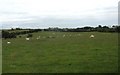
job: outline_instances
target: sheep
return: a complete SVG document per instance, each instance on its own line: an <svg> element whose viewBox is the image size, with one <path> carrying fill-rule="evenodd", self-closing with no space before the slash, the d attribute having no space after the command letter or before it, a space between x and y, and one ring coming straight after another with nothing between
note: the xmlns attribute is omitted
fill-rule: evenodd
<svg viewBox="0 0 120 75"><path fill-rule="evenodd" d="M38 39L36 40L40 39L40 37L39 35L36 39Z"/></svg>
<svg viewBox="0 0 120 75"><path fill-rule="evenodd" d="M11 44L12 43L8 41L7 44Z"/></svg>
<svg viewBox="0 0 120 75"><path fill-rule="evenodd" d="M65 35L62 36L65 37Z"/></svg>
<svg viewBox="0 0 120 75"><path fill-rule="evenodd" d="M90 38L94 38L94 35L90 35Z"/></svg>
<svg viewBox="0 0 120 75"><path fill-rule="evenodd" d="M26 40L30 40L30 38L26 38Z"/></svg>
<svg viewBox="0 0 120 75"><path fill-rule="evenodd" d="M38 40L40 38L35 38Z"/></svg>

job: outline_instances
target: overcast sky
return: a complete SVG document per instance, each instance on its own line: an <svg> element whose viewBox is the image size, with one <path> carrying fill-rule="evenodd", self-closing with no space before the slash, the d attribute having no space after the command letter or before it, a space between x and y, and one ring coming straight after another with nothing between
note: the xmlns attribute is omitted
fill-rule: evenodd
<svg viewBox="0 0 120 75"><path fill-rule="evenodd" d="M92 26L98 26L99 24L103 25L107 25L110 26L118 23L118 4L119 0L0 0L0 27L7 28L14 28L18 27L23 28L39 28L56 27L71 27L69 28L75 27Z"/></svg>

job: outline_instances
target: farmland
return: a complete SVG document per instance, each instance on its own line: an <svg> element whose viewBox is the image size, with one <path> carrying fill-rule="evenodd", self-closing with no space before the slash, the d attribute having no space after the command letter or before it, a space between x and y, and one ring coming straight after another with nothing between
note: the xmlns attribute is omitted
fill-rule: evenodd
<svg viewBox="0 0 120 75"><path fill-rule="evenodd" d="M3 65L2 72L5 73L114 73L118 71L118 42L117 33L109 33L91 32L40 32L36 33L33 33L33 37L31 37L29 41L25 40L26 36L27 35L20 35L22 36L21 38L19 37L11 39L3 39L2 41ZM89 37L91 34L95 35L95 38L89 38ZM11 42L11 44L7 44L7 40ZM40 39L36 39L39 35L40 37ZM53 36L53 38L49 38L48 36ZM65 35L65 37L62 36Z"/></svg>

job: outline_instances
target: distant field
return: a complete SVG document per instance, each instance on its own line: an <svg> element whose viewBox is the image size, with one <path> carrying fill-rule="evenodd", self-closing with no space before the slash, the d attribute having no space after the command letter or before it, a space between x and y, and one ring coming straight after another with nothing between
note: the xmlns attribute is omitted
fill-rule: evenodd
<svg viewBox="0 0 120 75"><path fill-rule="evenodd" d="M118 72L118 42L117 33L108 33L90 32L40 32L36 33L33 33L33 37L28 41L25 40L25 35L24 35L20 38L3 40L3 44L2 48L3 54L3 73L109 73L107 72L112 73ZM95 38L90 38L88 37L92 34L96 35L95 36ZM48 36L54 36L54 38L48 38ZM11 42L11 44L7 44L7 40ZM41 38L37 40L36 38L38 37L39 35ZM62 36L65 35L65 37Z"/></svg>

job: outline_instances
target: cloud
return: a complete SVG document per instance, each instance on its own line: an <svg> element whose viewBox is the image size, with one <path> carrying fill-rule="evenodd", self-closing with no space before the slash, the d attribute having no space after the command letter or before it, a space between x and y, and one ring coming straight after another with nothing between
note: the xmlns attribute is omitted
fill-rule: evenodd
<svg viewBox="0 0 120 75"><path fill-rule="evenodd" d="M107 24L111 25L113 24L117 24L118 7L117 6L119 0L98 0L100 1L92 0L10 0L12 1L6 0L0 0L0 24L4 25L8 25L7 26L3 26L3 28L8 27L6 28L13 27L47 27L51 26L68 27L75 27L79 26L88 25L94 26L98 24Z"/></svg>

